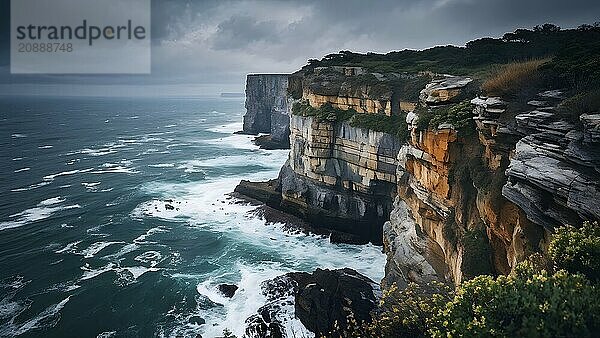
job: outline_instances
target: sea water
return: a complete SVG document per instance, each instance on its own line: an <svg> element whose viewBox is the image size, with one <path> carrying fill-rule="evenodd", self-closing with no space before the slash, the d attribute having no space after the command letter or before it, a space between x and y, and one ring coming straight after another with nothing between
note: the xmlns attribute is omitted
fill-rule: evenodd
<svg viewBox="0 0 600 338"><path fill-rule="evenodd" d="M245 326L243 321L266 302L259 285L262 281L290 271L311 271L317 268L354 268L377 281L382 278L385 258L378 246L333 244L326 238L287 232L279 224L268 224L251 212L257 207L241 203L229 195L241 179L260 180L275 178L288 155L288 150L265 151L253 145L251 136L233 134L242 127L243 98L201 98L169 99L0 97L1 180L0 221L0 337L149 337L153 336L216 337L226 328L241 337ZM223 297L215 288L221 283L234 283L240 288L231 299ZM296 333L305 330L297 319L289 318L287 331Z"/></svg>

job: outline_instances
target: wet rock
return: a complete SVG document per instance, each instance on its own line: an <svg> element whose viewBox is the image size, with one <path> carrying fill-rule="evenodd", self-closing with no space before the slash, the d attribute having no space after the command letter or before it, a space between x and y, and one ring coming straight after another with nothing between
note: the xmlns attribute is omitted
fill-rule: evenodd
<svg viewBox="0 0 600 338"><path fill-rule="evenodd" d="M191 324L198 325L202 325L206 323L206 322L202 317L198 316L191 316L188 320L189 323Z"/></svg>
<svg viewBox="0 0 600 338"><path fill-rule="evenodd" d="M249 317L245 322L246 326L245 335L250 338L279 338L286 337L285 330L285 324L289 319L294 317L294 296L297 290L297 283L287 275L283 275L267 281L263 282L260 287L267 300L266 304L260 307L255 314Z"/></svg>
<svg viewBox="0 0 600 338"><path fill-rule="evenodd" d="M168 210L174 210L175 208L175 207L169 204L165 204L165 209Z"/></svg>
<svg viewBox="0 0 600 338"><path fill-rule="evenodd" d="M297 317L307 330L317 334L322 333L326 334L334 329L334 324L337 320L343 327L349 314L359 321L371 321L370 313L376 306L380 293L378 284L354 270L346 268L337 270L318 269L311 273L289 273L263 283L261 287L268 300L267 304L259 309L257 313L246 320L246 335L250 337L285 337L285 326L290 317ZM295 332L299 336L303 336L301 332Z"/></svg>
<svg viewBox="0 0 600 338"><path fill-rule="evenodd" d="M313 274L301 273L292 274L291 278L298 282L298 290L296 296L295 313L306 328L315 333L326 333L332 331L336 321L344 328L347 318L351 315L358 321L370 321L371 317L370 313L375 307L377 303L378 285L368 278L351 269L346 268L338 270L327 270L317 269Z"/></svg>
<svg viewBox="0 0 600 338"><path fill-rule="evenodd" d="M219 291L226 297L231 298L233 297L238 288L236 285L232 284L220 284L218 287Z"/></svg>
<svg viewBox="0 0 600 338"><path fill-rule="evenodd" d="M255 138L253 142L262 149L270 150L283 149L289 149L290 147L289 141L289 137L285 138L284 140L280 140L274 139L272 135L262 135Z"/></svg>

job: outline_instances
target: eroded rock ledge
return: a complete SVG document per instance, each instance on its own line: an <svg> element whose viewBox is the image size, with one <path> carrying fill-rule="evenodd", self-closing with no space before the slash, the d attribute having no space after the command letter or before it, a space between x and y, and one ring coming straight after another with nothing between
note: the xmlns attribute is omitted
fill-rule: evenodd
<svg viewBox="0 0 600 338"><path fill-rule="evenodd" d="M600 113L573 116L557 109L564 96L560 91L543 92L531 97L529 102L507 102L499 98L478 96L474 91L477 86L471 78L432 74L430 83L411 93L389 84L407 81L414 85L421 79L420 75L385 74L369 73L357 67L333 67L329 69L316 69L310 74L294 74L289 81L290 100L303 100L316 108L325 102L339 109L354 109L357 114L394 115L405 111L409 139L403 143L394 135L351 126L348 122L290 114L290 155L277 180L267 183L268 187L244 183L239 187L241 192L307 221L317 229L328 228L337 233L353 234L351 242L382 242L388 258L384 285L437 280L457 283L480 274L506 274L531 253L544 250L548 236L556 226L600 218ZM423 126L422 119L431 118L436 123ZM453 108L467 110L456 114Z"/></svg>

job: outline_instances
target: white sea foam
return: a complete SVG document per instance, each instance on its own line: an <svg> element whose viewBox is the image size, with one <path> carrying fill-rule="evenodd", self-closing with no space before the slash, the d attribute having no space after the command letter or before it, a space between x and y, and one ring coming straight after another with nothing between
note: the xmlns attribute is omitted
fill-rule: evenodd
<svg viewBox="0 0 600 338"><path fill-rule="evenodd" d="M56 251L54 252L58 254L67 253L73 253L77 249L77 245L82 242L81 239L80 241L76 241L68 244L64 247Z"/></svg>
<svg viewBox="0 0 600 338"><path fill-rule="evenodd" d="M69 301L71 296L69 296L56 304L51 305L34 317L20 325L15 325L13 320L0 330L0 335L17 336L24 334L31 330L43 328L54 327L60 319L60 315L59 313Z"/></svg>
<svg viewBox="0 0 600 338"><path fill-rule="evenodd" d="M163 168L173 167L176 165L173 163L161 163L159 164L149 164L148 167Z"/></svg>
<svg viewBox="0 0 600 338"><path fill-rule="evenodd" d="M54 147L51 145L42 145L37 147L40 149L49 149Z"/></svg>
<svg viewBox="0 0 600 338"><path fill-rule="evenodd" d="M134 243L124 245L118 252L107 256L105 256L102 258L113 259L120 258L128 253L132 252L138 249L139 247L140 246Z"/></svg>
<svg viewBox="0 0 600 338"><path fill-rule="evenodd" d="M139 172L133 168L123 167L125 166L115 166L117 167L112 167L102 170L98 170L90 171L91 174L97 174L116 173L135 174Z"/></svg>
<svg viewBox="0 0 600 338"><path fill-rule="evenodd" d="M28 171L32 168L26 167L12 171L15 173L23 172Z"/></svg>
<svg viewBox="0 0 600 338"><path fill-rule="evenodd" d="M160 270L159 268L155 268L153 267L149 268L141 266L137 266L133 267L126 267L122 269L129 271L133 276L133 279L136 280L141 276L146 273L149 272L155 272Z"/></svg>
<svg viewBox="0 0 600 338"><path fill-rule="evenodd" d="M59 196L51 198L41 201L38 205L45 206L53 205L61 203L65 201L65 199Z"/></svg>
<svg viewBox="0 0 600 338"><path fill-rule="evenodd" d="M215 127L207 129L207 130L212 132L228 134L232 134L237 131L241 131L243 128L243 123L239 122L234 122L236 123L233 123L222 125Z"/></svg>
<svg viewBox="0 0 600 338"><path fill-rule="evenodd" d="M156 266L160 261L161 261L162 257L161 253L157 251L147 251L135 257L134 260L150 265L152 267Z"/></svg>
<svg viewBox="0 0 600 338"><path fill-rule="evenodd" d="M16 139L17 138L24 138L29 137L25 134L15 133L16 134L12 134L11 137Z"/></svg>
<svg viewBox="0 0 600 338"><path fill-rule="evenodd" d="M79 281L83 281L91 279L92 279L104 273L111 271L115 268L116 265L114 263L110 263L98 269L92 269L88 263L86 263L82 268L81 266L81 270L83 270L83 274Z"/></svg>
<svg viewBox="0 0 600 338"><path fill-rule="evenodd" d="M34 222L49 218L50 217L57 212L81 207L77 204L65 206L59 205L65 200L59 197L55 197L43 201L34 207L9 216L13 220L2 222L0 222L0 231L3 230L20 227Z"/></svg>
<svg viewBox="0 0 600 338"><path fill-rule="evenodd" d="M92 244L86 249L81 251L80 254L84 256L86 258L91 258L107 247L114 244L120 244L125 242L115 241L110 241L108 242L96 242Z"/></svg>
<svg viewBox="0 0 600 338"><path fill-rule="evenodd" d="M154 242L147 241L147 238L152 235L158 233L164 233L169 231L170 229L164 226L160 226L150 229L145 233L139 236L133 240L134 243L139 244L147 244L156 243Z"/></svg>
<svg viewBox="0 0 600 338"><path fill-rule="evenodd" d="M206 320L207 324L201 326L203 336L218 336L226 326L239 336L243 335L246 318L254 313L265 301L259 286L261 282L290 271L311 271L318 267L332 269L346 267L352 268L378 281L383 277L385 262L385 258L380 247L372 245L361 246L330 243L328 238L320 236L288 233L281 224L266 225L265 221L248 213L257 207L237 203L226 195L232 191L242 178L252 180L263 180L275 177L287 156L287 151L264 152L258 151L245 159L247 163L261 163L266 167L263 171L241 177L222 177L187 183L154 182L146 184L143 189L163 197L144 202L136 207L131 215L137 218L151 217L174 221L185 221L194 226L231 237L240 245L254 246L261 252L271 252L278 257L279 262L266 261L247 263L241 262L234 266L225 266L198 284L197 291L212 301L224 306L200 312L200 316ZM214 287L223 282L233 282L240 287L233 298L224 298ZM306 332L300 322L292 318L293 308L288 308L290 318L285 323L287 332L297 334ZM243 156L225 156L220 158L203 161L204 165L235 164L234 161L244 162ZM184 336L198 331L198 327L186 322L185 316L181 318L181 324L171 335L180 334ZM175 200L170 204L180 209L166 210L164 200L167 198Z"/></svg>
<svg viewBox="0 0 600 338"><path fill-rule="evenodd" d="M90 172L95 169L91 168L88 168L86 169L79 169L68 171L61 172L49 175L44 176L43 179L46 180L53 180L57 177L63 176L74 175L74 174Z"/></svg>
<svg viewBox="0 0 600 338"><path fill-rule="evenodd" d="M38 188L42 187L51 183L50 181L45 181L33 184L32 184L28 186L12 189L11 188L11 192L20 192L33 190Z"/></svg>
<svg viewBox="0 0 600 338"><path fill-rule="evenodd" d="M239 134L235 134L233 135L227 136L220 138L208 140L205 140L204 143L215 145L223 147L227 147L237 149L258 149L259 147L254 144L250 142L255 136Z"/></svg>
<svg viewBox="0 0 600 338"><path fill-rule="evenodd" d="M86 190L91 192L95 192L98 190L98 186L102 183L100 182L82 182L81 185L85 187Z"/></svg>
<svg viewBox="0 0 600 338"><path fill-rule="evenodd" d="M192 160L184 162L185 167L199 167L203 168L216 167L241 167L253 165L258 166L264 166L271 167L273 162L279 163L279 160L283 157L287 156L288 150L279 150L267 151L261 150L257 152L256 156L240 155L223 156L215 158L202 160Z"/></svg>
<svg viewBox="0 0 600 338"><path fill-rule="evenodd" d="M19 161L25 159L22 157L15 157L17 158L12 158L12 161Z"/></svg>

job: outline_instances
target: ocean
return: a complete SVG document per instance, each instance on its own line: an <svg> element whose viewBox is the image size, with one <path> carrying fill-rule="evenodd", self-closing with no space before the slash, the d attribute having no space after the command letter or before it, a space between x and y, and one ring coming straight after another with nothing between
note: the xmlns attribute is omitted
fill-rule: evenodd
<svg viewBox="0 0 600 338"><path fill-rule="evenodd" d="M0 161L0 337L196 337L216 337L226 327L241 338L245 319L266 302L260 290L260 282L290 271L311 271L317 268L354 268L378 282L383 276L385 259L380 246L333 244L326 238L287 232L281 224L268 224L251 212L257 207L241 203L228 195L241 179L260 180L275 178L288 155L288 150L265 151L253 145L251 136L232 134L240 129L244 108L243 98L210 97L177 99L155 98L0 97ZM232 299L225 298L215 289L219 283L233 283L240 287ZM288 332L303 332L303 326L291 317L287 324Z"/></svg>

